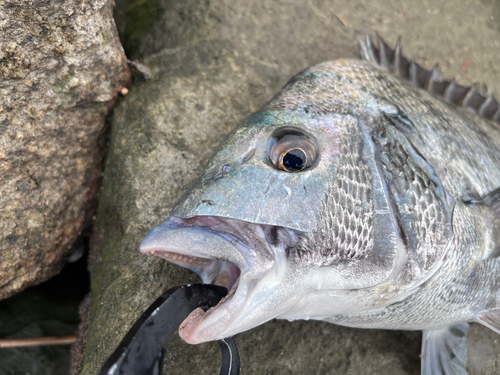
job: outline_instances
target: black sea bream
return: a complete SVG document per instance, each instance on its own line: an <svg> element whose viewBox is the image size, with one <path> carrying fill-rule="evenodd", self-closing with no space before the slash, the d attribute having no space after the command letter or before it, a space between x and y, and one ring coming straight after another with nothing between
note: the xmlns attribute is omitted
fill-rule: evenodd
<svg viewBox="0 0 500 375"><path fill-rule="evenodd" d="M466 88L440 79L435 70L428 71L404 58L399 43L393 51L381 39L377 48L366 34L360 38L363 60L338 60L314 65L295 76L265 107L245 120L221 145L200 177L174 208L168 220L150 232L141 245L141 252L156 255L195 272L207 283L214 283L230 289L229 297L207 312L197 308L181 325L180 336L191 344L224 338L252 328L272 319L316 319L353 327L416 330L423 330L422 374L465 374L467 322L476 321L500 333L500 217L500 108L495 98L481 96L474 88Z"/></svg>

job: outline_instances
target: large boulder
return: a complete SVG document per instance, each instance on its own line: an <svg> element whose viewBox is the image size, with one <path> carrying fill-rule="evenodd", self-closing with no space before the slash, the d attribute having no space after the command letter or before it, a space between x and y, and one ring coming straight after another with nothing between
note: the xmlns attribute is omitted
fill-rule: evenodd
<svg viewBox="0 0 500 375"><path fill-rule="evenodd" d="M0 2L0 299L5 298L33 284L46 280L61 270L69 249L84 228L90 224L90 209L95 199L99 184L104 147L106 142L105 117L122 87L128 83L130 76L125 56L119 40L112 14L113 0L64 0L55 2L43 0L9 0Z"/></svg>
<svg viewBox="0 0 500 375"><path fill-rule="evenodd" d="M273 1L215 0L155 0L147 3L123 0L117 9L119 30L123 31L123 41L131 57L140 60L152 70L153 80L137 81L114 113L110 145L92 245L91 264L93 305L85 345L78 348L85 353L83 362L74 367L77 374L94 375L144 309L168 287L197 280L190 272L159 259L138 253L139 243L150 229L166 219L173 205L203 169L210 155L225 135L247 116L270 100L290 77L307 66L326 60L358 57L358 47L354 31L367 19L370 28L379 32L392 44L401 33L407 55L430 67L437 61L442 63L445 76L459 76L460 83L487 82L500 93L500 71L494 69L500 49L491 42L500 40L499 29L489 17L497 11L494 4L465 0L460 7L444 0L410 4L404 9L399 0L316 1L298 2L294 0ZM298 322L273 321L237 336L244 373L253 374L419 374L420 333L350 329L322 322ZM169 349L165 364L169 374L216 374L221 355L216 343L189 346L177 338ZM491 357L483 355L480 361L491 367Z"/></svg>

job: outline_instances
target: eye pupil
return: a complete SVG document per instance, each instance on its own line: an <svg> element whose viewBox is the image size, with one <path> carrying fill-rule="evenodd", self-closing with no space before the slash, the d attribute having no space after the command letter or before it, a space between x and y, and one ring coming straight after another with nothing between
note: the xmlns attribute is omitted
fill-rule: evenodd
<svg viewBox="0 0 500 375"><path fill-rule="evenodd" d="M301 172L315 167L318 154L318 149L316 144L311 136L300 129L293 127L277 128L269 140L267 154L268 160L276 169L290 173Z"/></svg>
<svg viewBox="0 0 500 375"><path fill-rule="evenodd" d="M283 157L283 165L286 170L291 172L300 171L304 168L305 164L306 164L307 158L304 152L300 149L296 148L288 151Z"/></svg>

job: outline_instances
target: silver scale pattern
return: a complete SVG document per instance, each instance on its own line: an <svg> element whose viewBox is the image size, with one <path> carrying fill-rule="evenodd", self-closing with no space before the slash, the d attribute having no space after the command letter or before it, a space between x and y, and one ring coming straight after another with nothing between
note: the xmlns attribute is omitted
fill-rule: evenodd
<svg viewBox="0 0 500 375"><path fill-rule="evenodd" d="M319 264L323 266L329 266L339 261L348 259L357 260L364 258L373 247L373 226L374 206L372 197L371 182L372 178L370 169L361 159L361 151L362 135L356 120L342 122L341 137L339 166L322 204L322 210L319 214L319 220L321 224L317 226L317 230L302 238L300 246L302 256L308 256L313 264Z"/></svg>

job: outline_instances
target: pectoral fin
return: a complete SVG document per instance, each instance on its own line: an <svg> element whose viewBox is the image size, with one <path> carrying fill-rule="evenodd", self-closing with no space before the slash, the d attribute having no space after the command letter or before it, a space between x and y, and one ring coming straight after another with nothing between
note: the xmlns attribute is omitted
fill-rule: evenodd
<svg viewBox="0 0 500 375"><path fill-rule="evenodd" d="M499 220L500 218L500 188L497 188L489 194L482 199L477 201L474 201L474 203L479 204L483 204L491 208Z"/></svg>
<svg viewBox="0 0 500 375"><path fill-rule="evenodd" d="M489 259L496 258L500 257L500 188L497 188L489 194L481 199L471 201L466 203L470 205L477 206L482 206L482 209L486 210L485 214L492 219L490 219L491 244L484 255L483 259Z"/></svg>
<svg viewBox="0 0 500 375"><path fill-rule="evenodd" d="M441 329L427 330L423 331L422 353L421 364L421 375L466 375L467 347L467 335L469 327L469 323L460 323L454 325L448 326Z"/></svg>
<svg viewBox="0 0 500 375"><path fill-rule="evenodd" d="M500 333L500 309L493 309L481 313L477 318L477 322L478 322L498 333Z"/></svg>

